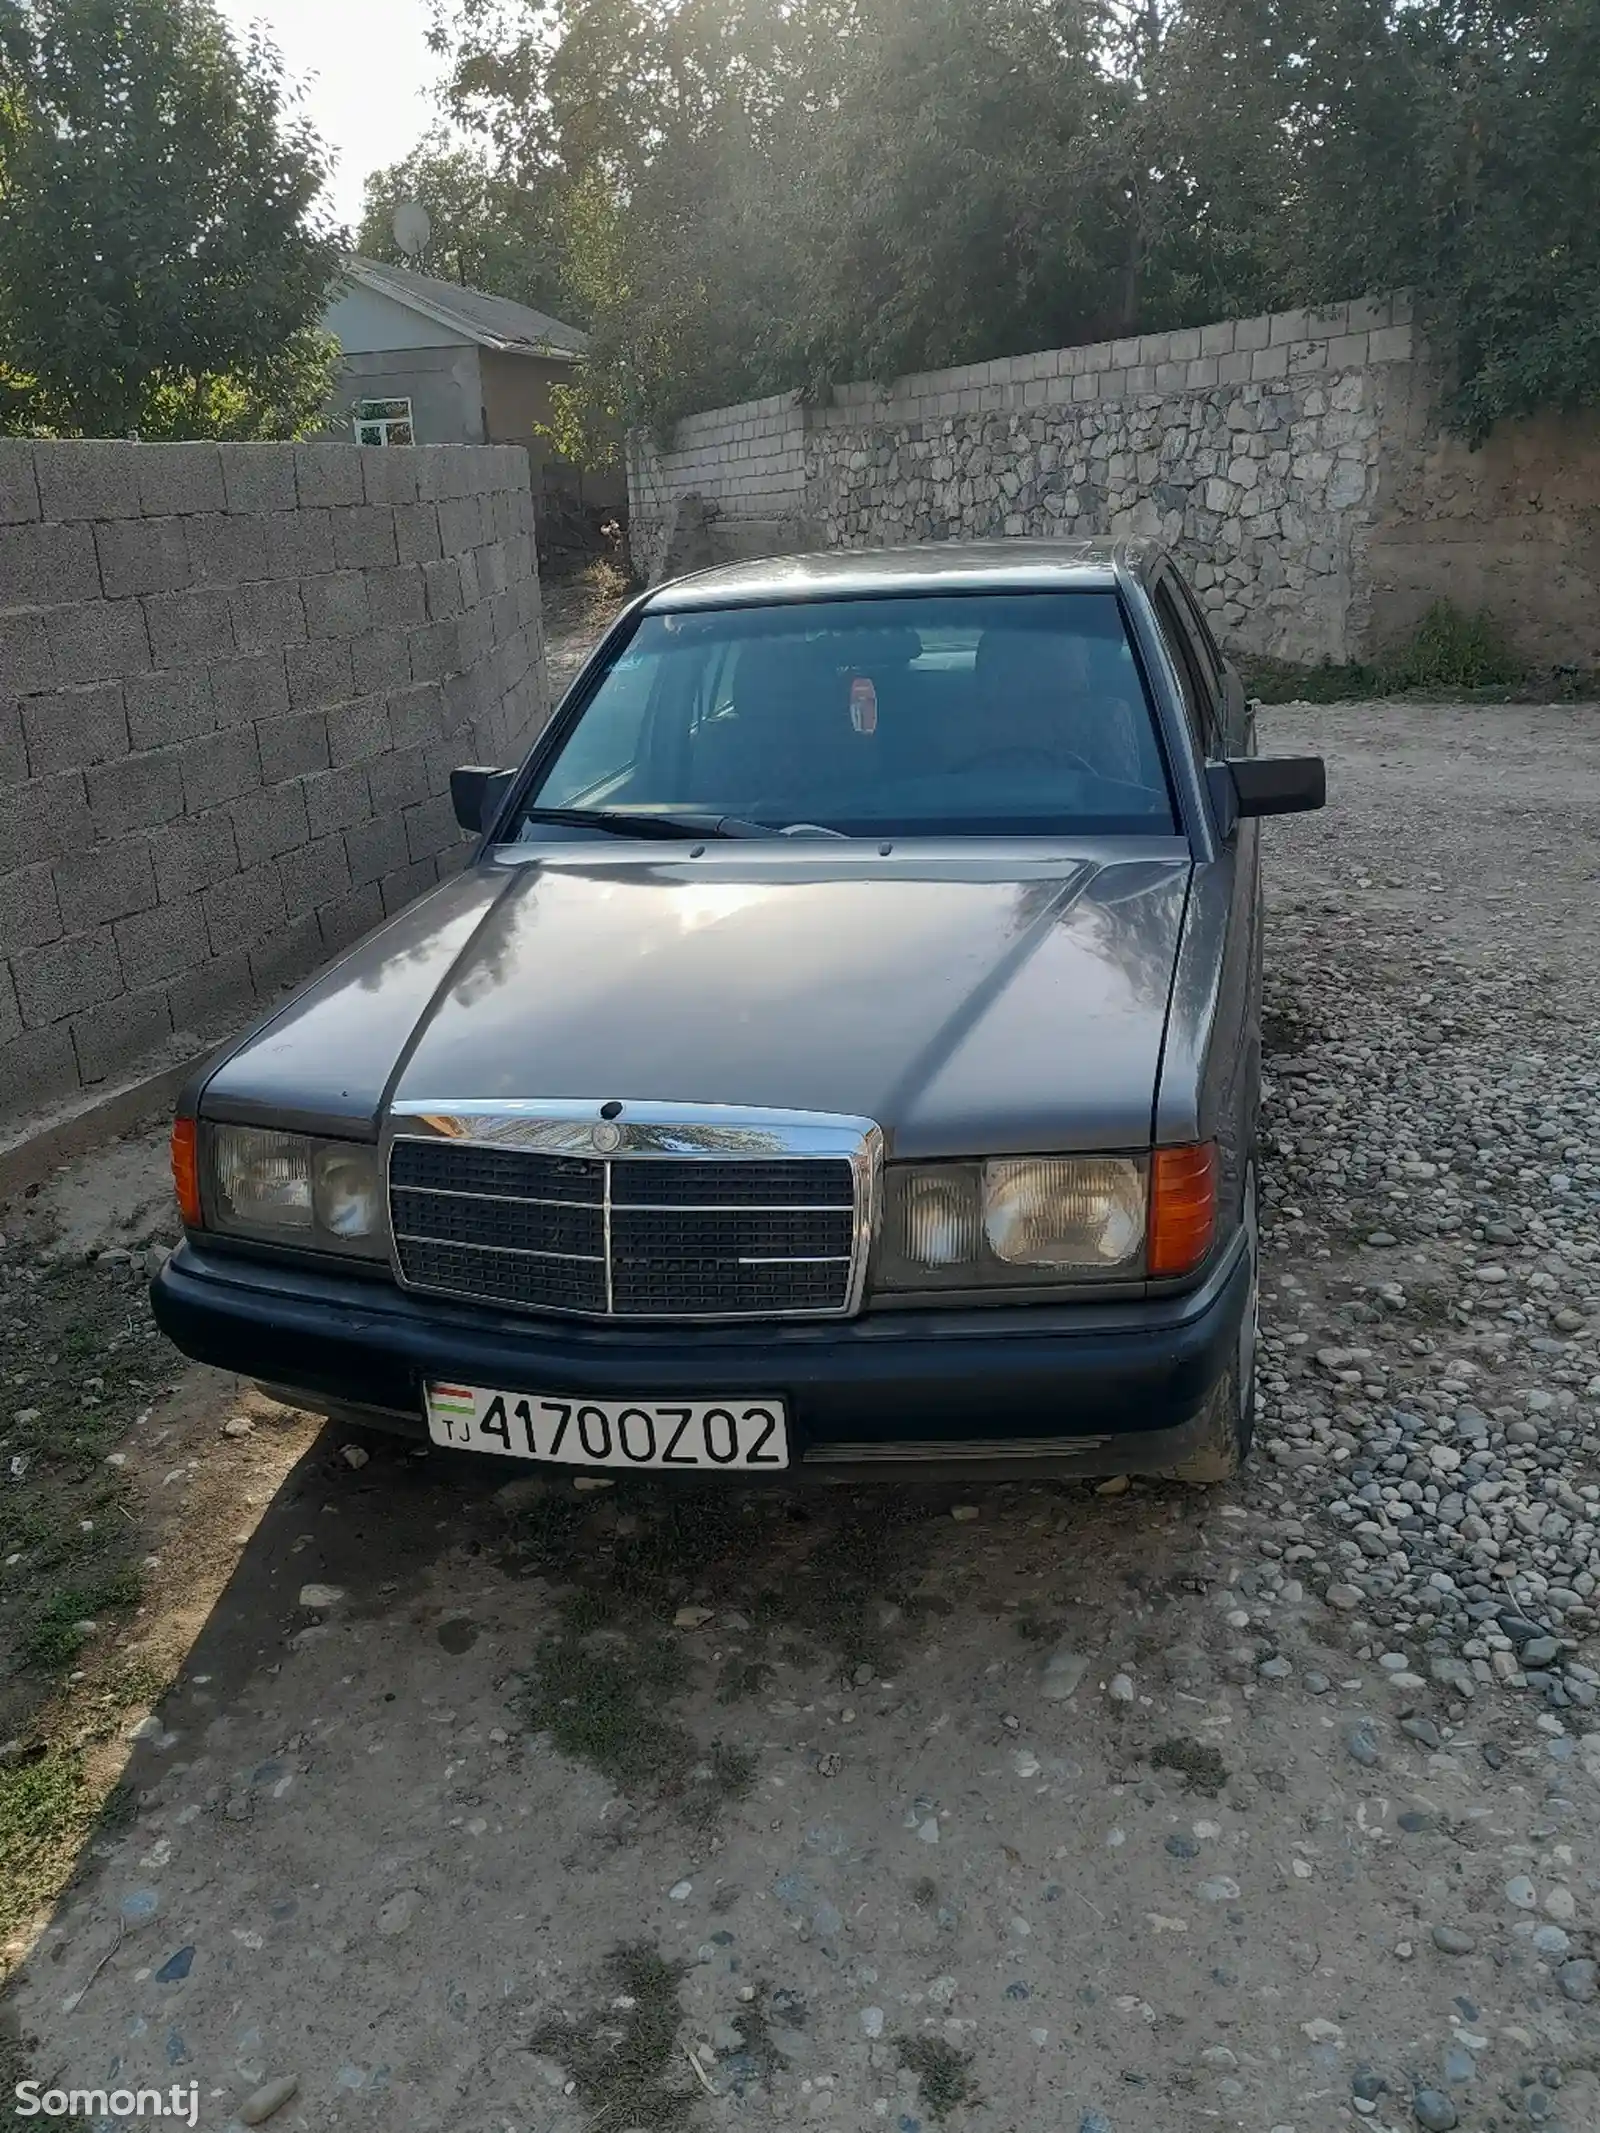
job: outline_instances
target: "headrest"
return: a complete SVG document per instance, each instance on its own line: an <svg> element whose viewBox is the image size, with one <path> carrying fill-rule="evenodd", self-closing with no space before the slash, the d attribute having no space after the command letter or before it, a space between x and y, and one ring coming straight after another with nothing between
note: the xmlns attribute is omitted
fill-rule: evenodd
<svg viewBox="0 0 1600 2133"><path fill-rule="evenodd" d="M844 670L881 673L906 667L921 655L922 643L919 633L914 628L905 627L843 632L837 640L837 664Z"/></svg>

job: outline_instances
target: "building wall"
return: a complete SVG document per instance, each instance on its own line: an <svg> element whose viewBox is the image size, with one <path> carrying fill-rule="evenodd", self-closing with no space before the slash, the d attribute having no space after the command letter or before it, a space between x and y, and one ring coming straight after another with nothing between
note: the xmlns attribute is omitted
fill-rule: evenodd
<svg viewBox="0 0 1600 2133"><path fill-rule="evenodd" d="M434 321L406 305L354 282L340 284L340 291L327 308L322 321L325 330L335 337L346 355L430 347L475 346L460 329Z"/></svg>
<svg viewBox="0 0 1600 2133"><path fill-rule="evenodd" d="M326 428L341 441L352 440L353 404L362 399L407 396L412 399L414 430L418 444L473 444L485 442L484 391L479 349L472 343L435 347L407 347L344 356Z"/></svg>
<svg viewBox="0 0 1600 2133"><path fill-rule="evenodd" d="M0 439L0 1126L193 1047L350 943L458 864L467 849L450 813L448 771L460 761L516 761L548 711L527 457L520 449L38 442Z"/></svg>
<svg viewBox="0 0 1600 2133"><path fill-rule="evenodd" d="M574 379L574 365L486 350L482 351L481 362L488 437L492 442L526 444L532 464L536 496L555 490L595 507L620 507L627 502L626 478L622 471L584 472L561 459L535 426L548 426L552 415L551 386Z"/></svg>
<svg viewBox="0 0 1600 2133"><path fill-rule="evenodd" d="M697 415L680 424L664 453L641 435L629 440L630 534L637 564L653 578L711 557L960 538L1106 533L1157 536L1182 556L1219 633L1236 648L1304 662L1362 657L1405 633L1434 598L1489 606L1530 658L1600 662L1595 593L1600 584L1600 431L1575 417L1509 426L1477 454L1442 435L1434 375L1414 338L1409 299L1401 295L1025 356L836 390L830 407L805 407L791 394Z"/></svg>

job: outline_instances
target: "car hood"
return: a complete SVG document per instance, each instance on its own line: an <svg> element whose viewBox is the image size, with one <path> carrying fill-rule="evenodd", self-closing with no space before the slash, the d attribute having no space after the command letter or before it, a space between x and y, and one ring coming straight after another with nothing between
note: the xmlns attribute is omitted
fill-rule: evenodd
<svg viewBox="0 0 1600 2133"><path fill-rule="evenodd" d="M312 986L229 1059L206 1090L206 1113L371 1134L397 1099L443 1106L512 1098L645 1099L842 1113L875 1119L900 1157L1146 1145L1190 867L1187 856L1129 858L1092 853L975 861L966 853L909 859L728 848L701 859L557 857L477 868L422 901Z"/></svg>

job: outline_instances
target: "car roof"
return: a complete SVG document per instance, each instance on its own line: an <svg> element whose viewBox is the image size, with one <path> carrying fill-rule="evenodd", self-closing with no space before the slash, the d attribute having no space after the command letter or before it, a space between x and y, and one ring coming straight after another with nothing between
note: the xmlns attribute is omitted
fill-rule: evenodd
<svg viewBox="0 0 1600 2133"><path fill-rule="evenodd" d="M1024 539L913 544L883 549L804 553L727 563L654 587L643 603L648 612L667 612L863 596L982 591L1107 590L1124 577L1142 577L1159 551L1157 544L1102 536L1072 540Z"/></svg>

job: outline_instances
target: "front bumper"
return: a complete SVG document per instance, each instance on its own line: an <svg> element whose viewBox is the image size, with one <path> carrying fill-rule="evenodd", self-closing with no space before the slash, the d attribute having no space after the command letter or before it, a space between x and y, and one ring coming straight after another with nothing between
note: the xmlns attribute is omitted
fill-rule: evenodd
<svg viewBox="0 0 1600 2133"><path fill-rule="evenodd" d="M870 1479L874 1473L951 1471L974 1479L1165 1471L1198 1442L1209 1396L1236 1353L1250 1272L1241 1233L1201 1286L1182 1295L1127 1302L869 1313L849 1321L732 1325L593 1325L524 1316L408 1294L384 1282L249 1258L189 1241L167 1261L151 1287L155 1317L167 1336L191 1358L247 1376L310 1411L426 1437L421 1386L428 1377L562 1397L666 1399L744 1393L753 1385L788 1398L793 1462L785 1479Z"/></svg>

